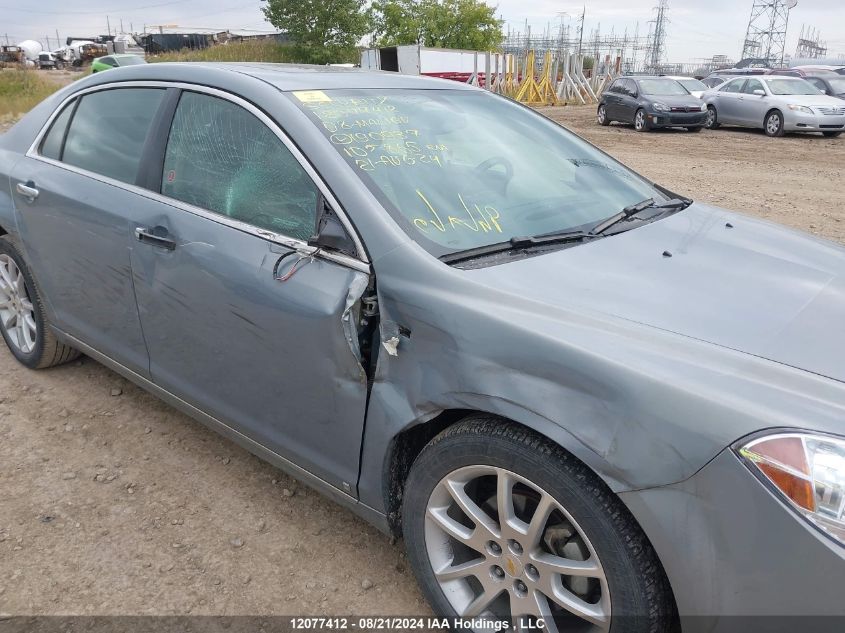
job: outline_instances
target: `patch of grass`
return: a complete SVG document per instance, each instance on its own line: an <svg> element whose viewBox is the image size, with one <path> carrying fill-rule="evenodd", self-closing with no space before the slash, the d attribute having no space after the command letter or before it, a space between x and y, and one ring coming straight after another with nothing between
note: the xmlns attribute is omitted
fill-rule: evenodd
<svg viewBox="0 0 845 633"><path fill-rule="evenodd" d="M51 94L61 88L60 84L42 78L36 70L2 69L0 73L0 119L13 120L25 113Z"/></svg>
<svg viewBox="0 0 845 633"><path fill-rule="evenodd" d="M231 42L202 49L185 49L175 52L169 52L147 57L147 62L182 62L186 61L203 62L259 62L282 63L295 61L290 46L283 45L271 40L256 40L254 41Z"/></svg>

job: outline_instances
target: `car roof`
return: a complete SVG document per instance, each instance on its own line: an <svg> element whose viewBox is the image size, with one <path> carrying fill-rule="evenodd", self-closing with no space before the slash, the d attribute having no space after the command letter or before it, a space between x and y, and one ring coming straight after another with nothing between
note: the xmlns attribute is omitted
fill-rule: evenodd
<svg viewBox="0 0 845 633"><path fill-rule="evenodd" d="M334 89L426 89L480 90L475 87L459 82L428 77L405 75L394 72L366 70L362 69L311 65L261 63L182 62L152 63L117 68L107 73L98 73L85 80L89 86L116 81L169 81L195 83L215 82L220 83L235 82L245 76L251 77L271 85L282 91Z"/></svg>

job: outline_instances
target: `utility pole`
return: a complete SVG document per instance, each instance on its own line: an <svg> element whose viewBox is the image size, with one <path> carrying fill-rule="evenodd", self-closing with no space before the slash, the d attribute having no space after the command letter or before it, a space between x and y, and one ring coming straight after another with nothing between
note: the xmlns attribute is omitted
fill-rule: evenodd
<svg viewBox="0 0 845 633"><path fill-rule="evenodd" d="M61 41L59 35L58 29L56 29L56 36L57 44L57 48L61 48Z"/></svg>
<svg viewBox="0 0 845 633"><path fill-rule="evenodd" d="M111 34L109 18L110 17L106 16L107 20L107 25L108 35L111 36Z"/></svg>
<svg viewBox="0 0 845 633"><path fill-rule="evenodd" d="M582 15L580 19L579 37L578 54L580 56L582 52L583 36L584 25L586 9L585 4L582 11Z"/></svg>

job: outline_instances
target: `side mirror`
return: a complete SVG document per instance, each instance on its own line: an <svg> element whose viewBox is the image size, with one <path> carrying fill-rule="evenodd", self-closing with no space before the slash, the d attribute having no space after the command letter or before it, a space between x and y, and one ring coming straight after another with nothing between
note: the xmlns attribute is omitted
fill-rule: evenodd
<svg viewBox="0 0 845 633"><path fill-rule="evenodd" d="M343 225L321 196L320 209L316 220L315 235L308 240L309 246L342 252L352 257L357 257L356 247Z"/></svg>
<svg viewBox="0 0 845 633"><path fill-rule="evenodd" d="M766 92L764 90L760 89L757 89L753 91L753 94L758 96L762 97L766 96Z"/></svg>

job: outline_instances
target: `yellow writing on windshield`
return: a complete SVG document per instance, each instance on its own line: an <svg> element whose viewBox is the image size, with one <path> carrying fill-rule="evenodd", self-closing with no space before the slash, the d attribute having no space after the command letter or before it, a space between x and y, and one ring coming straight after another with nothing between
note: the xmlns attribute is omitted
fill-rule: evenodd
<svg viewBox="0 0 845 633"><path fill-rule="evenodd" d="M503 233L499 223L500 213L491 205L482 206L475 204L471 207L466 203L461 194L458 194L458 198L465 214L447 215L445 222L432 204L418 188L416 192L427 208L430 214L428 217L413 218L413 224L420 230L427 233L431 227L440 232L444 232L448 230L467 229L472 231L485 233L494 232Z"/></svg>

